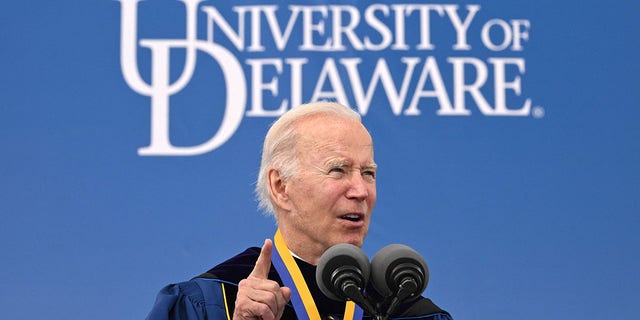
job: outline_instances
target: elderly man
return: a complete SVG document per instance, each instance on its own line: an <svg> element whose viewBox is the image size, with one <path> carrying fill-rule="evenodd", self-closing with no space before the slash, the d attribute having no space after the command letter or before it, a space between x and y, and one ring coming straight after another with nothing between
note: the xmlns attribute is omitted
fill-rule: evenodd
<svg viewBox="0 0 640 320"><path fill-rule="evenodd" d="M371 136L362 124L358 113L340 104L328 102L315 102L290 110L272 125L264 141L261 166L256 189L261 207L276 217L278 227L273 242L267 238L261 248L250 248L190 281L167 286L160 292L148 319L305 319L352 319L362 315L355 311L353 303L338 302L325 297L318 288L315 278L315 269L321 255L334 244L347 243L361 247L367 233L373 208L376 202L376 167ZM392 316L440 320L451 319L448 313L435 306L429 299L419 297L401 305Z"/></svg>

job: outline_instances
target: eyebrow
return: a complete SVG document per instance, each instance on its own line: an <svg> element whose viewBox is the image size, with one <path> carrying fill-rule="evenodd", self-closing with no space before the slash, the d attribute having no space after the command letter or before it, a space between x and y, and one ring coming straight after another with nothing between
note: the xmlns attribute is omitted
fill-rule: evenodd
<svg viewBox="0 0 640 320"><path fill-rule="evenodd" d="M352 164L350 161L343 159L332 159L328 161L327 160L326 165L330 167L337 167L352 166ZM372 162L372 163L367 164L360 167L363 169L377 169L377 164Z"/></svg>
<svg viewBox="0 0 640 320"><path fill-rule="evenodd" d="M331 167L340 167L347 166L350 164L347 160L343 159L336 159L335 158L328 160L325 164L326 166Z"/></svg>
<svg viewBox="0 0 640 320"><path fill-rule="evenodd" d="M361 168L373 169L377 169L378 167L379 166L375 163L371 163L369 164L364 166Z"/></svg>

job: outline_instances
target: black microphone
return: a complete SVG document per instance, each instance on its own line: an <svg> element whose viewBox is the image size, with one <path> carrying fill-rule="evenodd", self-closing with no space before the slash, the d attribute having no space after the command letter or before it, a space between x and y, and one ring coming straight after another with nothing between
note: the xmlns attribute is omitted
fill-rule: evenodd
<svg viewBox="0 0 640 320"><path fill-rule="evenodd" d="M358 247L351 244L337 244L325 251L318 261L318 265L316 271L316 280L319 287L323 294L334 300L341 301L352 300L370 314L374 316L377 312L371 303L366 297L363 292L369 280L370 270L370 265L367 255Z"/></svg>
<svg viewBox="0 0 640 320"><path fill-rule="evenodd" d="M400 302L412 297L419 295L425 290L429 279L429 271L426 262L422 256L410 247L400 244L393 244L385 247L376 253L371 262L372 281L375 289L384 297L392 299L383 319L388 318Z"/></svg>

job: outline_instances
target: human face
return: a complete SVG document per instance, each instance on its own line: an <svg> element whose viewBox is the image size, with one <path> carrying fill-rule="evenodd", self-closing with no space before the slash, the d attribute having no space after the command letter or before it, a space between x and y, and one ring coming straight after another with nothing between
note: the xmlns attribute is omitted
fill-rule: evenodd
<svg viewBox="0 0 640 320"><path fill-rule="evenodd" d="M372 139L362 124L357 121L322 115L302 120L297 124L300 135L296 150L298 165L298 171L293 177L285 182L285 190L287 201L285 212L279 218L279 226L291 250L308 262L315 263L325 250L338 243L349 243L361 247L367 233L373 208L376 201L376 166L374 161Z"/></svg>

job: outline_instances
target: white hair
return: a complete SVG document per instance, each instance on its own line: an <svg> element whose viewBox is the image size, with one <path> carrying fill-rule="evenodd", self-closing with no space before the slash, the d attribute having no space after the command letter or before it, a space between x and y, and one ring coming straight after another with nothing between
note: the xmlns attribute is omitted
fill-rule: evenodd
<svg viewBox="0 0 640 320"><path fill-rule="evenodd" d="M259 204L259 208L263 210L267 215L274 215L275 213L270 193L268 174L269 169L273 168L279 171L285 181L291 178L297 173L298 167L298 161L296 157L296 149L299 138L299 133L295 124L302 119L317 115L331 115L339 118L355 120L361 123L361 115L354 110L348 107L335 102L329 102L321 101L301 105L288 111L272 124L265 138L262 153L262 158L255 191Z"/></svg>

